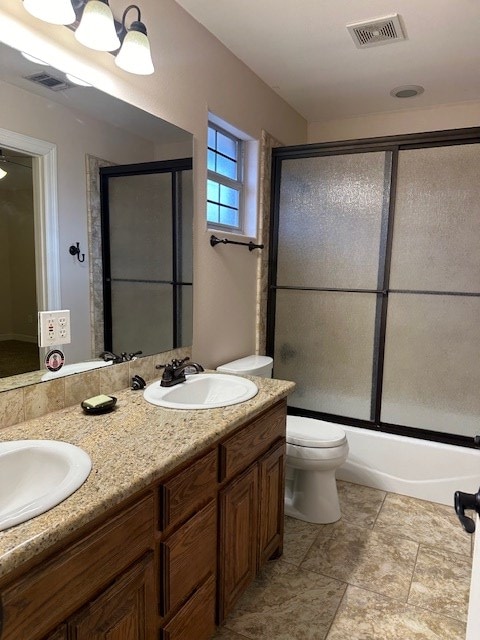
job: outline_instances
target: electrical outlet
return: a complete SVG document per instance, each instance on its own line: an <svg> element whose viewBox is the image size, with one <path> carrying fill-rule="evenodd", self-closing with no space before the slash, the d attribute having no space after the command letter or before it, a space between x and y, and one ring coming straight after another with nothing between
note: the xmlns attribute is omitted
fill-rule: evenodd
<svg viewBox="0 0 480 640"><path fill-rule="evenodd" d="M70 318L70 310L59 310L57 311L47 311L38 313L38 325L39 347L47 347L68 344L71 342Z"/></svg>

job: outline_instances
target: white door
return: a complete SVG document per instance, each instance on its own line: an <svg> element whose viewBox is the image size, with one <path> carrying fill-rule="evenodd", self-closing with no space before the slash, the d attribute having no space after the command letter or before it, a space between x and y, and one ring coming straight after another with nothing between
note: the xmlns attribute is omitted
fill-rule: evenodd
<svg viewBox="0 0 480 640"><path fill-rule="evenodd" d="M471 584L468 615L467 626L466 640L478 640L480 637L480 519L478 515L476 517L476 529L474 551L472 570Z"/></svg>

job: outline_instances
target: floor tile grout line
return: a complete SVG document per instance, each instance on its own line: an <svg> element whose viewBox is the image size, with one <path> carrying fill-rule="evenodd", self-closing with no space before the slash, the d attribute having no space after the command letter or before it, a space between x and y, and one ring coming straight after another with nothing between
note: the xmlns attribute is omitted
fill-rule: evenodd
<svg viewBox="0 0 480 640"><path fill-rule="evenodd" d="M418 559L420 551L420 543L418 543L417 546L417 551L414 564L411 578L407 596L407 605L409 602L409 600L414 579L418 561Z"/></svg>
<svg viewBox="0 0 480 640"><path fill-rule="evenodd" d="M343 582L344 585L345 583L345 589L343 593L342 598L340 599L338 604L335 609L335 612L329 625L325 635L324 640L328 640L328 636L336 619L344 599L346 596L347 591L349 586L349 584L343 581L339 581L339 582Z"/></svg>
<svg viewBox="0 0 480 640"><path fill-rule="evenodd" d="M462 620L451 615L423 606L424 607L417 605L407 602L406 605L407 606L420 611L424 611L438 616L445 617L460 623L466 624L466 620Z"/></svg>
<svg viewBox="0 0 480 640"><path fill-rule="evenodd" d="M377 523L377 521L382 510L385 504L386 499L389 494L389 492L385 492L385 494L383 497L382 502L375 518L373 523L372 530L374 530Z"/></svg>

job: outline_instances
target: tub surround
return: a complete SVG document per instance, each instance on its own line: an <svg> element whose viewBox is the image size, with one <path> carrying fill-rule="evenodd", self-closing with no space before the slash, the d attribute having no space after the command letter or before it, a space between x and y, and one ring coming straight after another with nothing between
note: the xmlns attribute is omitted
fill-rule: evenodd
<svg viewBox="0 0 480 640"><path fill-rule="evenodd" d="M56 545L76 531L178 467L285 397L294 389L294 383L284 381L254 378L260 391L254 398L242 404L205 411L166 410L147 404L142 394L128 389L117 393L117 408L111 413L96 416L85 415L78 405L0 431L3 440L31 439L57 439L81 446L90 456L93 463L92 472L83 486L65 501L50 511L0 534L0 578L16 569L39 554Z"/></svg>

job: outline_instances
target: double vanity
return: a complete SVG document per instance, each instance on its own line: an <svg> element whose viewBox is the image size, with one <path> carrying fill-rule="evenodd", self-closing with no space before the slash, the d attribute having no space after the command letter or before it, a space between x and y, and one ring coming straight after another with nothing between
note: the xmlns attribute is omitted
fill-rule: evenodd
<svg viewBox="0 0 480 640"><path fill-rule="evenodd" d="M293 389L293 383L256 377L258 393L250 399L231 406L200 410L169 410L146 402L140 392L127 390L117 393L117 409L104 415L85 415L79 407L73 407L0 431L2 441L30 439L59 440L79 446L90 456L93 466L86 482L73 494L51 510L0 533L0 640L120 640L128 639L201 640L210 638L266 560L282 553L286 397Z"/></svg>

